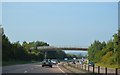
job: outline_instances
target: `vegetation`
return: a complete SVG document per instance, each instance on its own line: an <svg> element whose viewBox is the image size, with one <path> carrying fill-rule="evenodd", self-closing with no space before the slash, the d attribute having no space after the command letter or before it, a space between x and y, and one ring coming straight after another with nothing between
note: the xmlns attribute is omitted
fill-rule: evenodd
<svg viewBox="0 0 120 75"><path fill-rule="evenodd" d="M38 41L28 42L24 41L21 45L19 42L19 41L12 43L10 42L8 38L4 33L3 27L2 29L0 25L0 30L3 30L0 32L0 36L2 36L2 40L0 38L0 42L2 41L2 59L3 65L15 64L19 62L21 63L22 62L26 63L27 60L27 63L33 61L41 61L45 58L44 55L45 51L39 51L35 48L34 50L30 50L31 47L44 46L51 46L47 43L42 41ZM88 53L88 57L89 61L92 61L98 64L98 65L102 65L106 66L105 65L109 66L109 65L113 66L114 65L120 68L120 55L119 57L120 53L120 30L119 28L118 34L114 34L112 39L106 42L105 41L101 42L99 40L95 40L91 45L89 48ZM79 58L83 57L81 55L77 56L75 55L65 54L65 52L63 51L47 51L47 58L52 59L58 59L62 60L67 57L68 58L70 59L75 58ZM16 62L16 63L13 62L17 61Z"/></svg>
<svg viewBox="0 0 120 75"><path fill-rule="evenodd" d="M89 61L92 61L100 65L100 64L105 66L106 64L108 66L113 65L111 66L115 65L114 68L117 64L118 65L117 68L119 66L120 58L119 59L120 55L119 57L120 51L120 31L119 29L118 34L114 34L113 37L113 39L112 39L107 42L103 41L104 42L101 42L97 40L94 41L89 48L88 53L88 57ZM119 37L119 41L118 39Z"/></svg>
<svg viewBox="0 0 120 75"><path fill-rule="evenodd" d="M78 59L87 58L81 54L77 55L73 54L69 54L68 52L67 57L67 58L71 60L71 59L75 58Z"/></svg>
<svg viewBox="0 0 120 75"><path fill-rule="evenodd" d="M35 48L34 50L30 50L31 47L44 46L49 46L49 44L45 42L41 41L37 41L29 42L24 41L21 45L19 42L19 41L12 43L11 43L6 35L5 36L3 29L2 32L2 60L3 64L1 65L7 65L23 63L27 63L33 61L42 61L44 58L44 52L46 51L39 51ZM63 59L66 55L64 51L47 51L47 58L56 59Z"/></svg>
<svg viewBox="0 0 120 75"><path fill-rule="evenodd" d="M62 60L66 57L66 53L63 51L47 51L47 58L52 59L57 59Z"/></svg>

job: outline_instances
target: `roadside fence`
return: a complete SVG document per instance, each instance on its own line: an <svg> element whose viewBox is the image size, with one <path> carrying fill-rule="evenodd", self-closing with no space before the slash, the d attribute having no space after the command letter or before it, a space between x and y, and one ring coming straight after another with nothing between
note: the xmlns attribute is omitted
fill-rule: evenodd
<svg viewBox="0 0 120 75"><path fill-rule="evenodd" d="M82 64L76 63L78 64L67 63L67 65L72 67L86 71L90 73L96 73L102 75L102 74L105 75L120 75L120 69L116 68L110 68L98 66L94 65L90 66L91 65Z"/></svg>

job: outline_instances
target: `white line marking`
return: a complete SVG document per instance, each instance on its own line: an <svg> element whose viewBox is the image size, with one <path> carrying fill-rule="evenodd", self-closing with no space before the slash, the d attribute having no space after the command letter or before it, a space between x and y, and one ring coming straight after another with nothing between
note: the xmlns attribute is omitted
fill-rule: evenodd
<svg viewBox="0 0 120 75"><path fill-rule="evenodd" d="M24 71L24 73L27 73L27 71Z"/></svg>
<svg viewBox="0 0 120 75"><path fill-rule="evenodd" d="M62 73L66 73L61 69L60 69L58 65L57 66Z"/></svg>

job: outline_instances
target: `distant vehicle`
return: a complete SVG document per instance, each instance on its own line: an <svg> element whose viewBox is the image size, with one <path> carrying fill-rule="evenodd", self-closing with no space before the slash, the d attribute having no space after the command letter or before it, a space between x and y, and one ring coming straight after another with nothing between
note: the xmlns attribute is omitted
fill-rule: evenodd
<svg viewBox="0 0 120 75"><path fill-rule="evenodd" d="M42 67L47 66L48 66L52 68L52 63L50 59L44 59L42 63Z"/></svg>
<svg viewBox="0 0 120 75"><path fill-rule="evenodd" d="M68 62L73 62L73 60L68 60Z"/></svg>
<svg viewBox="0 0 120 75"><path fill-rule="evenodd" d="M76 60L76 58L73 58L73 60Z"/></svg>
<svg viewBox="0 0 120 75"><path fill-rule="evenodd" d="M57 63L58 65L58 60L57 59L53 59L51 60L52 64L56 65Z"/></svg>
<svg viewBox="0 0 120 75"><path fill-rule="evenodd" d="M90 61L88 64L89 66L93 66L94 64L95 63Z"/></svg>
<svg viewBox="0 0 120 75"><path fill-rule="evenodd" d="M65 61L69 60L67 59L69 58L64 58Z"/></svg>
<svg viewBox="0 0 120 75"><path fill-rule="evenodd" d="M85 64L81 61L79 61L80 64Z"/></svg>
<svg viewBox="0 0 120 75"><path fill-rule="evenodd" d="M75 60L73 60L73 64L76 64Z"/></svg>

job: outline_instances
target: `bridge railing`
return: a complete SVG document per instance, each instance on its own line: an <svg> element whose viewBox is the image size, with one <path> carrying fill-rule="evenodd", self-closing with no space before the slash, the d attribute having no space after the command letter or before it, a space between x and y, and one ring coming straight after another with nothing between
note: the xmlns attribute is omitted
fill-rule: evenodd
<svg viewBox="0 0 120 75"><path fill-rule="evenodd" d="M31 47L30 50L35 50L33 49L42 50L84 50L84 51L88 50L88 48L84 48L74 47L61 47L49 46L41 46L37 47Z"/></svg>

